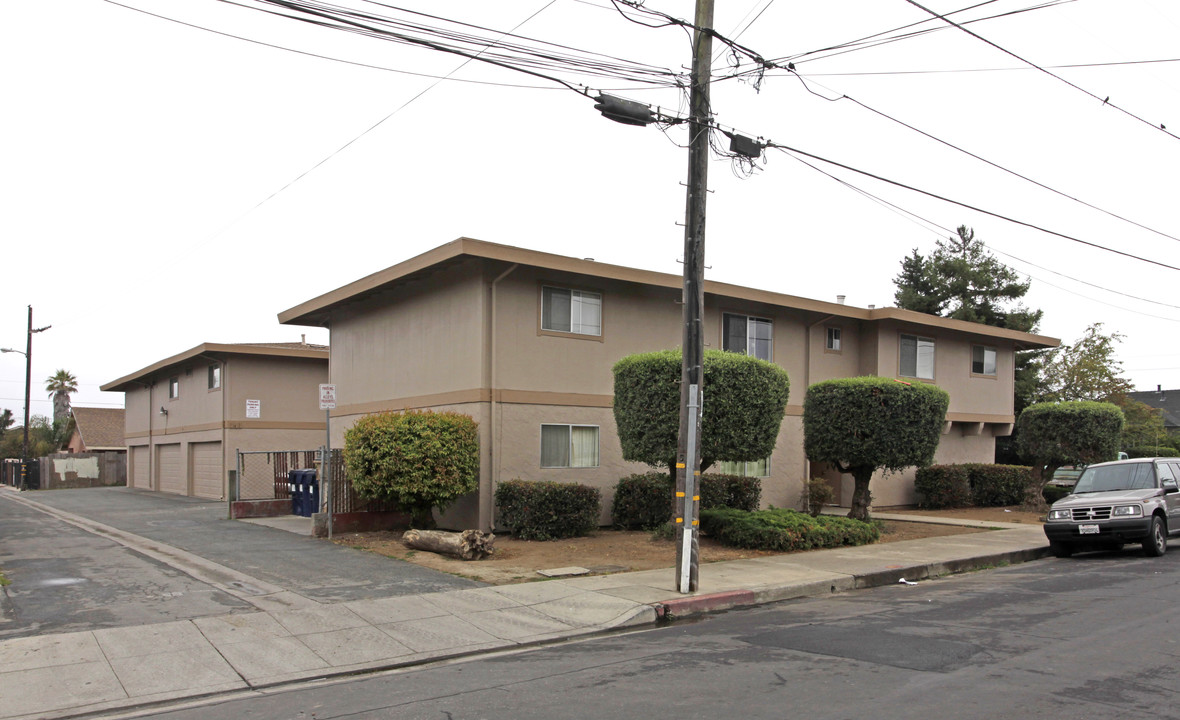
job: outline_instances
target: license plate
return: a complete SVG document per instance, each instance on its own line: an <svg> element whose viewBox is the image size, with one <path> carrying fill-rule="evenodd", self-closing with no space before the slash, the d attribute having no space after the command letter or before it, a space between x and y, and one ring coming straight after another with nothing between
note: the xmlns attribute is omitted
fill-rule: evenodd
<svg viewBox="0 0 1180 720"><path fill-rule="evenodd" d="M1084 524L1078 526L1079 534L1085 535L1088 534L1100 534L1100 526L1096 524Z"/></svg>

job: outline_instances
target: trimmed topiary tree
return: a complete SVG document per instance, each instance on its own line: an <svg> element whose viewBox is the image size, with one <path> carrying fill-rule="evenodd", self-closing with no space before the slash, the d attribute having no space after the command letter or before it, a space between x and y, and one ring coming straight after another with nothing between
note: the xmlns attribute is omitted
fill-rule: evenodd
<svg viewBox="0 0 1180 720"><path fill-rule="evenodd" d="M907 467L930 465L937 449L949 401L947 393L938 387L923 383L908 383L880 377L856 377L824 381L809 386L804 404L805 453L810 460L830 463L841 472L851 474L855 482L849 518L868 520L871 498L869 486L872 475L878 468L897 472Z"/></svg>
<svg viewBox="0 0 1180 720"><path fill-rule="evenodd" d="M704 403L701 434L701 472L717 461L755 461L768 457L774 449L789 395L789 380L786 371L777 365L741 354L716 350L705 350L703 364ZM624 459L664 468L674 477L679 428L681 365L681 351L670 350L626 356L614 365L614 413Z"/></svg>
<svg viewBox="0 0 1180 720"><path fill-rule="evenodd" d="M1018 419L1018 447L1021 455L1031 460L1035 481L1030 484L1025 503L1036 508L1044 505L1043 488L1058 468L1067 465L1083 465L1117 459L1124 418L1123 413L1115 404L1089 401L1073 401L1069 402L1034 404L1023 410Z"/></svg>
<svg viewBox="0 0 1180 720"><path fill-rule="evenodd" d="M460 497L476 490L478 486L479 468L478 424L469 416L453 412L411 411L402 413L389 412L364 416L346 431L344 454L346 478L362 497L393 502L411 514L411 527L418 529L434 529L433 508L443 510Z"/></svg>

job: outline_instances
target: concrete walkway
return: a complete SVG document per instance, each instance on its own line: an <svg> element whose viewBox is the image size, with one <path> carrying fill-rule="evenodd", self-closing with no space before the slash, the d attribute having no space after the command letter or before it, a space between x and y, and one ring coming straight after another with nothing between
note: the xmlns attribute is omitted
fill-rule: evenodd
<svg viewBox="0 0 1180 720"><path fill-rule="evenodd" d="M251 597L258 611L141 626L19 638L0 642L0 718L53 718L104 712L221 693L247 693L290 682L391 668L653 624L664 618L802 597L824 596L854 589L931 578L950 573L1036 559L1049 553L1040 525L988 523L995 531L701 565L699 592L684 597L673 589L673 568L322 604L290 593L154 541L117 530L121 541L172 561L176 567L192 562L191 575ZM931 522L931 518L880 513L877 518Z"/></svg>

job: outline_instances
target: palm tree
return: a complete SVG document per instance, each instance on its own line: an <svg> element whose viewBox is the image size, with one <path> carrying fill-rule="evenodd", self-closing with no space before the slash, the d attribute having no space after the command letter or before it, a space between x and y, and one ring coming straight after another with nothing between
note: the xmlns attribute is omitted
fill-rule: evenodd
<svg viewBox="0 0 1180 720"><path fill-rule="evenodd" d="M70 410L70 393L78 391L77 378L64 369L59 369L56 373L48 378L46 382L46 388L53 400L53 423L64 423L69 416Z"/></svg>

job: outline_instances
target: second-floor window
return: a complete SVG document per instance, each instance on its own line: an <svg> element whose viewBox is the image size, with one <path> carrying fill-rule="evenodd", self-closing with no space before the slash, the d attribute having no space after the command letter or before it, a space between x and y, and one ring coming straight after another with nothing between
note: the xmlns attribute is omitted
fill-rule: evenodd
<svg viewBox="0 0 1180 720"><path fill-rule="evenodd" d="M842 344L842 330L838 327L826 327L826 340L825 349L830 352L840 353Z"/></svg>
<svg viewBox="0 0 1180 720"><path fill-rule="evenodd" d="M900 334L900 349L899 376L923 379L934 379L935 340L930 338L907 334Z"/></svg>
<svg viewBox="0 0 1180 720"><path fill-rule="evenodd" d="M723 317L723 350L742 353L766 361L773 362L773 321L763 318L725 313Z"/></svg>
<svg viewBox="0 0 1180 720"><path fill-rule="evenodd" d="M992 376L996 375L996 348L976 345L972 347L972 363L971 370L972 374L985 375Z"/></svg>
<svg viewBox="0 0 1180 720"><path fill-rule="evenodd" d="M542 319L541 326L543 330L595 336L602 336L602 295L598 293L572 289L544 286L542 290Z"/></svg>
<svg viewBox="0 0 1180 720"><path fill-rule="evenodd" d="M169 379L169 393L168 395L169 399L174 399L179 397L179 376L174 376Z"/></svg>
<svg viewBox="0 0 1180 720"><path fill-rule="evenodd" d="M221 369L219 364L212 364L208 366L208 389L212 390L220 388L221 384Z"/></svg>

